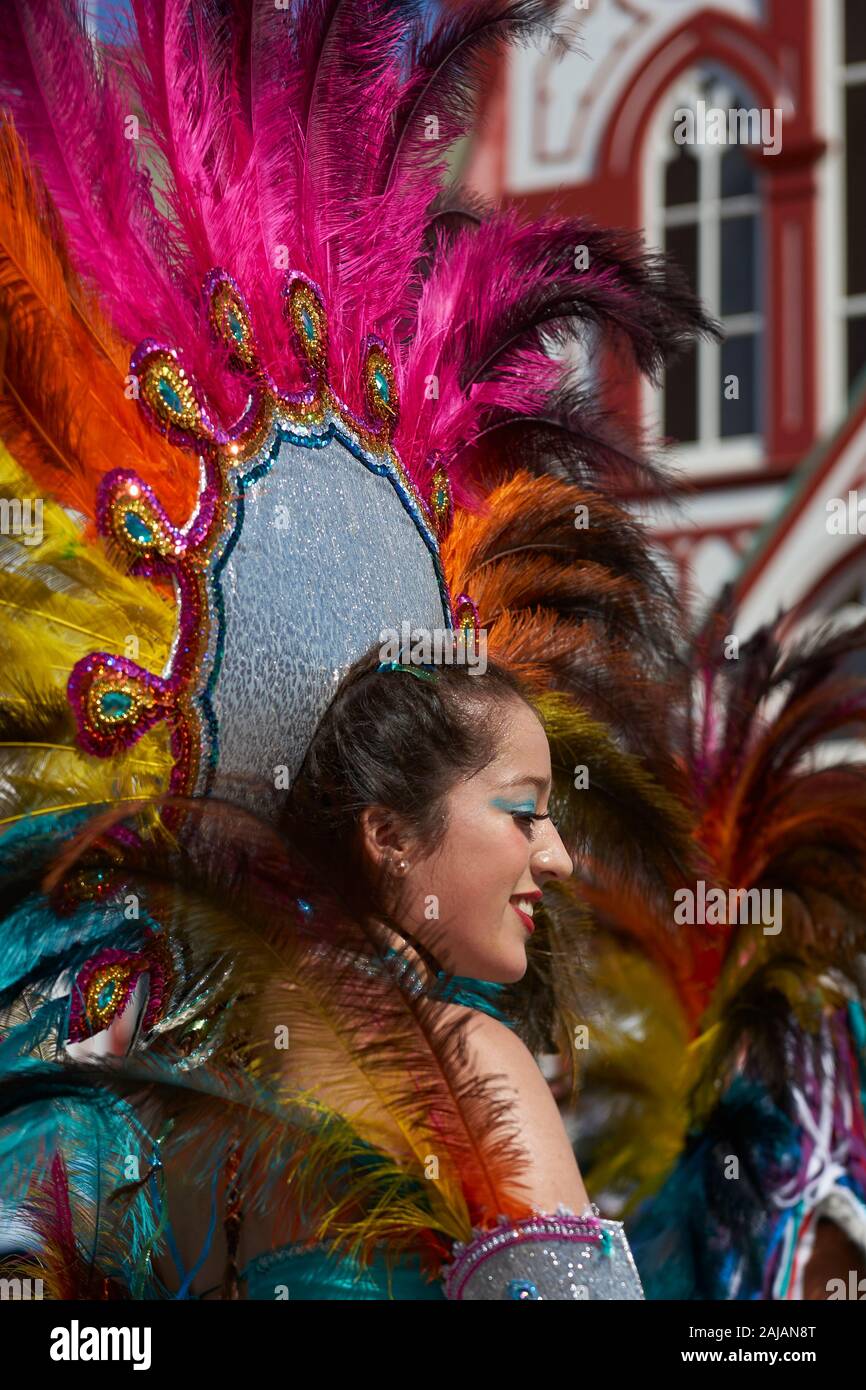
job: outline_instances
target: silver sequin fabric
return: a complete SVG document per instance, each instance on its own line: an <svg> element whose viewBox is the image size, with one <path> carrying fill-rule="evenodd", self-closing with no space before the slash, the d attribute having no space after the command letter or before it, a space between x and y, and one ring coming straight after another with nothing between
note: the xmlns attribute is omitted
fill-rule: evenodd
<svg viewBox="0 0 866 1390"><path fill-rule="evenodd" d="M444 1271L446 1296L451 1300L488 1301L497 1300L556 1301L642 1300L644 1296L639 1274L621 1222L599 1218L583 1229L605 1232L602 1242L580 1239L581 1221L573 1215L540 1215L517 1222L501 1219L498 1227L477 1234L469 1244L455 1247L453 1263Z"/></svg>
<svg viewBox="0 0 866 1390"><path fill-rule="evenodd" d="M280 798L274 787L278 777L290 783L301 763L316 726L347 666L379 639L381 631L408 621L415 627L443 630L447 620L431 551L389 478L372 471L334 438L322 448L307 448L285 441L268 472L247 485L242 528L219 579L224 605L224 651L213 694L218 740L218 771L212 790L267 812Z"/></svg>

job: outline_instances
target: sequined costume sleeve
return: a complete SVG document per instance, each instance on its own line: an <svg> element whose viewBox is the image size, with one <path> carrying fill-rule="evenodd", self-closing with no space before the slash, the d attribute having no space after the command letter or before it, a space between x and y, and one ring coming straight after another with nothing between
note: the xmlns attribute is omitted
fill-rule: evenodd
<svg viewBox="0 0 866 1390"><path fill-rule="evenodd" d="M487 1301L505 1299L542 1300L642 1300L644 1295L640 1277L621 1222L600 1218L594 1204L581 1217L561 1207L555 1215L540 1213L515 1222L502 1217L495 1228L476 1231L470 1243L455 1245L453 1262L443 1270L445 1296L450 1300Z"/></svg>

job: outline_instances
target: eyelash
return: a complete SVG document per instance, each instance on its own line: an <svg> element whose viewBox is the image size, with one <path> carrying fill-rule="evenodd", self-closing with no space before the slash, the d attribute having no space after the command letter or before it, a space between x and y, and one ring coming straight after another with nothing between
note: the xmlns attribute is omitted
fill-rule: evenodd
<svg viewBox="0 0 866 1390"><path fill-rule="evenodd" d="M534 822L550 819L550 812L545 813L513 812L512 815L513 819L518 822L528 823L530 831Z"/></svg>

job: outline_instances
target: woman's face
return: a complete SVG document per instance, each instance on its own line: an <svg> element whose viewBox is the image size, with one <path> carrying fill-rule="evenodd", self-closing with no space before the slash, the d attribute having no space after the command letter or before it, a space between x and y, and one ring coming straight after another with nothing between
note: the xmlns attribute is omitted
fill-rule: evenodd
<svg viewBox="0 0 866 1390"><path fill-rule="evenodd" d="M546 813L551 787L551 764L547 738L538 717L524 701L516 699L509 705L496 759L469 780L458 782L448 794L445 807L448 824L443 842L427 857L408 846L402 857L409 863L403 878L402 924L433 949L440 962L452 973L503 983L520 980L527 967L526 944L532 932L532 913L549 879L566 879L572 872L572 862L550 818L532 821L530 815Z"/></svg>

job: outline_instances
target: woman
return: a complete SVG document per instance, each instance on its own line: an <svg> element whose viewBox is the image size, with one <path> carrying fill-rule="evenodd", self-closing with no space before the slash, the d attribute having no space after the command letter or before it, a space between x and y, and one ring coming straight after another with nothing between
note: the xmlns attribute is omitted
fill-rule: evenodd
<svg viewBox="0 0 866 1390"><path fill-rule="evenodd" d="M551 735L563 838L649 892L664 892L686 853L686 819L666 788L675 616L671 593L629 502L661 477L652 460L611 427L550 340L604 343L652 379L712 324L678 270L626 232L555 214L533 223L444 193L450 151L473 127L475 75L499 44L553 31L543 0L493 0L442 9L358 0L172 7L137 2L128 30L98 53L84 8L14 0L0 57L0 223L0 296L10 332L0 416L0 490L8 503L44 499L44 546L0 536L0 604L11 628L0 666L0 881L4 890L0 1070L8 1132L0 1135L0 1199L28 1204L53 1296L296 1296L305 1276L358 1297L357 1264L375 1294L403 1260L409 1287L454 1297L639 1296L640 1285L617 1225L555 1214L584 1211L587 1196L532 1053L575 1050L575 949L582 909L565 882L571 865L548 817L551 769L542 727L514 679L497 667L393 670L366 656L334 694L334 681L385 627L484 633L499 660L527 678ZM297 1258L275 1294L274 1264L252 1264L287 1245L328 1247ZM532 899L560 895L555 924ZM100 1051L128 1053L122 1066L94 1062Z"/></svg>
<svg viewBox="0 0 866 1390"><path fill-rule="evenodd" d="M492 662L481 676L464 665L442 665L435 669L380 663L374 651L350 668L317 730L285 814L284 832L303 849L312 884L330 876L334 896L369 929L371 952L355 954L355 965L367 970L396 959L399 988L435 1001L436 1027L457 1026L466 1047L452 1075L456 1087L496 1075L498 1099L507 1107L513 1134L525 1158L520 1181L526 1211L588 1213L588 1197L550 1090L503 1004L506 987L523 979L537 928L543 934L543 890L571 875L572 863L551 817L551 760L543 726L514 674ZM304 1251L302 1240L275 1251L267 1212L244 1216L236 1256L247 1297L442 1297L440 1282L424 1280L416 1254L408 1253L396 1271L389 1271L380 1251L367 1271L340 1256L329 1258L323 1246ZM292 1091L311 1091L331 1109L357 1121L363 1134L378 1134L389 1156L411 1174L418 1156L393 1122L393 1108L377 1110L367 1094L351 1095L342 1075L302 1042L286 1051L283 1083ZM170 1180L168 1206L187 1269L200 1257L188 1191ZM191 1286L192 1295L218 1296L227 1252L222 1241L210 1249ZM187 1227L181 1232L174 1211L184 1212ZM595 1278L587 1274L587 1296L594 1296ZM629 1296L641 1296L634 1280Z"/></svg>

